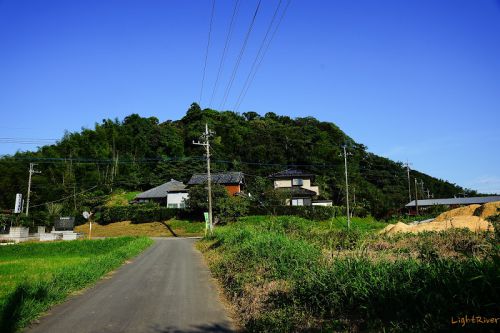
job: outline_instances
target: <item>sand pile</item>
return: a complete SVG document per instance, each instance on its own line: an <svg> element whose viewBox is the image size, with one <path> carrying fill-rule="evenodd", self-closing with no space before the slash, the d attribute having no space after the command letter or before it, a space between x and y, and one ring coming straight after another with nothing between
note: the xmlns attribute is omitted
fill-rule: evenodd
<svg viewBox="0 0 500 333"><path fill-rule="evenodd" d="M495 201L497 202L492 202L484 204L479 208L475 211L474 215L478 216L484 219L497 214L500 213L497 209L500 209L500 201Z"/></svg>
<svg viewBox="0 0 500 333"><path fill-rule="evenodd" d="M478 204L472 204L474 205L465 206L450 210L439 215L434 221L444 221L457 216L473 216L476 210L480 208L482 206Z"/></svg>
<svg viewBox="0 0 500 333"><path fill-rule="evenodd" d="M485 219L488 217L497 214L497 209L500 208L500 201L498 202L493 202L482 205L475 204L450 210L441 214L431 222L413 225L409 225L399 222L396 224L391 224L384 228L380 233L387 234L394 234L400 232L407 232L416 233L426 231L440 231L452 228L466 228L474 232L481 231L493 230L492 225Z"/></svg>
<svg viewBox="0 0 500 333"><path fill-rule="evenodd" d="M477 216L454 216L445 221L436 221L409 226L399 221L397 224L390 224L379 233L382 233L391 235L400 232L404 232L417 233L427 231L440 231L452 228L466 228L474 232L482 231L493 230L492 225L487 221Z"/></svg>

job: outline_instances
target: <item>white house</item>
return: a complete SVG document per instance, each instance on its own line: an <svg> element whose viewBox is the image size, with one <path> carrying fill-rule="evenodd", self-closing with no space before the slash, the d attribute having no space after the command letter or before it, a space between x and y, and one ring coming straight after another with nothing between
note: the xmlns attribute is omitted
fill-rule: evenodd
<svg viewBox="0 0 500 333"><path fill-rule="evenodd" d="M173 179L170 181L159 186L146 191L139 194L134 198L133 202L139 203L148 202L157 202L165 205L169 208L185 208L185 201L188 197L188 191L186 187L183 183Z"/></svg>

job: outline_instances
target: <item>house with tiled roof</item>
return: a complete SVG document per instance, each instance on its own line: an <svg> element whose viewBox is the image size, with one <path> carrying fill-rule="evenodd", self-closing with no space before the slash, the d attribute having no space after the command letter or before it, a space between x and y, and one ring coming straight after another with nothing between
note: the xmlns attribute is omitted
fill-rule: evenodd
<svg viewBox="0 0 500 333"><path fill-rule="evenodd" d="M270 175L269 177L273 182L273 186L276 191L282 191L287 193L291 197L285 201L287 205L296 206L309 206L314 205L331 206L333 201L327 200L316 200L320 193L319 187L313 184L315 175L298 169L287 169Z"/></svg>
<svg viewBox="0 0 500 333"><path fill-rule="evenodd" d="M170 181L161 185L146 191L139 194L134 198L133 203L157 202L158 203L163 204L170 208L185 208L185 201L188 197L188 190L185 184L177 180L171 179Z"/></svg>
<svg viewBox="0 0 500 333"><path fill-rule="evenodd" d="M211 173L211 180L212 184L218 184L224 186L230 195L235 195L239 193L243 192L244 186L244 176L242 172L220 172L216 173ZM199 174L194 174L186 185L191 186L206 184L208 179L207 174L205 173L201 173Z"/></svg>

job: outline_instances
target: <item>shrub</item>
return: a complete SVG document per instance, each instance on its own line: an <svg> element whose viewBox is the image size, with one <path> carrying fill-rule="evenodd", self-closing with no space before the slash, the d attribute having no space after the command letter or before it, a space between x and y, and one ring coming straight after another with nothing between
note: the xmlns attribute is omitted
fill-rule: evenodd
<svg viewBox="0 0 500 333"><path fill-rule="evenodd" d="M106 207L102 208L98 217L96 220L103 224L130 220L134 223L143 223L168 220L174 217L177 217L186 212L182 209L170 208L147 205L135 205L133 206L124 206Z"/></svg>
<svg viewBox="0 0 500 333"><path fill-rule="evenodd" d="M255 215L261 215L272 214L280 216L285 215L294 215L313 220L321 221L328 220L334 217L341 215L346 209L342 206L278 206L270 208L260 206L262 207L254 207L250 209L250 214Z"/></svg>

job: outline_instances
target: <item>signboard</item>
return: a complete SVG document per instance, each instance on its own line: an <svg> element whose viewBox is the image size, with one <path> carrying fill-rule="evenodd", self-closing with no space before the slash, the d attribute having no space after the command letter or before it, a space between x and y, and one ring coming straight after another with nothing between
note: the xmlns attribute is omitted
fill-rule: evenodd
<svg viewBox="0 0 500 333"><path fill-rule="evenodd" d="M91 215L89 212L85 211L84 211L82 215L83 215L84 218L88 220Z"/></svg>
<svg viewBox="0 0 500 333"><path fill-rule="evenodd" d="M55 230L73 230L75 218L73 217L59 217L59 218L55 220L54 224Z"/></svg>
<svg viewBox="0 0 500 333"><path fill-rule="evenodd" d="M17 214L22 212L22 194L18 193L16 194L16 198L14 212L15 213Z"/></svg>

